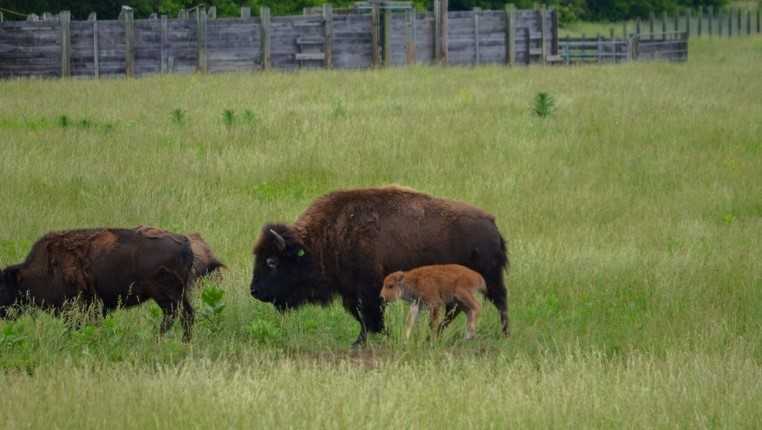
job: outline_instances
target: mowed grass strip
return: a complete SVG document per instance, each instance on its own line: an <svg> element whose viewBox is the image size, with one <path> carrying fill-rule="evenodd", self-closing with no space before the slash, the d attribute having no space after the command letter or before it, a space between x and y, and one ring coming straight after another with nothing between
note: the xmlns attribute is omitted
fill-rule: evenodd
<svg viewBox="0 0 762 430"><path fill-rule="evenodd" d="M657 63L575 68L438 68L150 77L137 80L0 81L0 221L0 267L21 261L37 238L49 230L81 227L154 225L181 232L200 231L230 268L222 282L224 311L204 316L202 299L195 294L199 317L192 345L181 344L179 327L163 340L155 338L160 316L155 305L114 313L102 322L72 332L61 319L37 312L0 325L0 385L4 394L0 417L12 427L39 427L49 422L96 427L117 407L132 418L120 424L126 427L212 422L238 427L254 423L329 427L449 424L460 426L701 426L750 427L759 420L759 366L762 356L762 102L762 38L691 41L690 62L678 65ZM440 196L469 201L493 213L509 243L512 265L508 279L514 337L499 339L497 312L485 302L475 342L464 342L462 316L435 344L428 341L424 320L408 343L401 337L405 306L396 303L387 310L390 335L371 338L368 359L348 351L359 327L338 305L325 309L310 307L283 316L249 296L253 243L265 221L291 221L316 197L337 188L399 183ZM541 91L554 97L555 109L546 119L533 115L534 99ZM146 410L164 396L178 401L163 409ZM61 393L82 386L81 397ZM266 405L288 405L297 405L280 411Z"/></svg>

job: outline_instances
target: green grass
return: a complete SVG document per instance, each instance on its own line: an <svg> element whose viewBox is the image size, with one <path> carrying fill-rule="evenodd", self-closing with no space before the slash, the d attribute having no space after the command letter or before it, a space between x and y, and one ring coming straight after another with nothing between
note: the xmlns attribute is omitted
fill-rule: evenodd
<svg viewBox="0 0 762 430"><path fill-rule="evenodd" d="M156 339L160 314L155 304L112 314L105 320L71 332L62 320L37 312L0 325L0 423L9 428L196 427L327 427L331 428L530 427L756 427L760 421L762 361L762 119L762 38L691 41L690 62L566 68L440 68L152 77L138 80L64 81L25 80L0 82L0 202L0 267L22 260L37 237L53 229L148 224L182 232L200 231L230 268L222 283L224 309L199 318L191 345L182 344L179 324L166 338ZM283 316L248 295L254 241L264 221L292 221L314 198L335 188L400 183L437 195L473 202L493 213L510 246L512 339L499 339L497 311L486 303L475 342L464 342L462 316L436 344L427 341L424 320L409 343L400 338L405 307L397 303L387 310L390 335L373 337L366 351L348 349L359 327L337 304L327 309L311 307ZM553 114L542 119L533 113L535 96L543 91L555 100ZM194 305L203 308L199 291Z"/></svg>

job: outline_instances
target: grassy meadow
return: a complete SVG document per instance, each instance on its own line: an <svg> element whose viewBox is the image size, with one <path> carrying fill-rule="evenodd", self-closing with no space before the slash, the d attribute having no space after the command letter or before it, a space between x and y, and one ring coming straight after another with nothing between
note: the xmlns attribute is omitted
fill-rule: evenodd
<svg viewBox="0 0 762 430"><path fill-rule="evenodd" d="M180 232L200 231L230 268L223 281L207 281L203 287L222 289L224 308L215 313L195 294L198 317L192 344L182 344L179 324L164 338L157 337L160 312L154 304L117 312L102 321L71 331L62 320L37 311L0 324L0 426L7 428L400 428L470 427L477 428L754 428L762 421L762 141L762 37L725 40L692 40L688 64L632 64L600 67L460 68L423 67L368 71L162 76L131 80L0 80L0 267L22 261L34 241L47 231L80 227L153 225ZM485 302L476 341L463 341L462 315L438 342L428 342L425 319L409 342L401 337L405 305L387 308L389 335L372 337L367 349L350 350L359 325L337 304L329 308L308 307L282 316L249 296L253 244L264 221L292 221L316 197L336 188L400 183L432 194L471 202L493 213L509 245L512 267L508 277L513 337L499 338L496 308ZM544 119L532 114L533 99L541 91L554 97L555 111Z"/></svg>

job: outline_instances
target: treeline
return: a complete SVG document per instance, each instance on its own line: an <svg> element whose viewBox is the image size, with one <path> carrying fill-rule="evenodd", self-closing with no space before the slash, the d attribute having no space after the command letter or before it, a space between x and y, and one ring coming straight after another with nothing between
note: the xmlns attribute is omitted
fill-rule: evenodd
<svg viewBox="0 0 762 430"><path fill-rule="evenodd" d="M176 15L179 10L192 8L200 4L216 7L218 16L238 16L241 6L249 6L256 15L261 6L268 6L274 15L300 14L305 7L316 7L328 2L337 7L349 7L355 0L207 0L203 2L196 0L0 0L0 10L4 11L7 19L20 19L13 12L24 14L65 11L71 11L75 19L85 19L90 12L96 12L101 19L114 19L124 4L134 8L136 17L145 17L155 12L161 14ZM449 4L450 10L467 10L477 6L486 9L502 9L506 3L513 3L519 8L530 8L539 3L557 8L561 13L562 21L573 21L578 19L593 20L618 20L639 17L646 17L649 13L674 12L682 8L704 6L721 7L727 4L729 0L546 0L542 1L528 0L450 0ZM412 0L419 10L430 8L432 0Z"/></svg>

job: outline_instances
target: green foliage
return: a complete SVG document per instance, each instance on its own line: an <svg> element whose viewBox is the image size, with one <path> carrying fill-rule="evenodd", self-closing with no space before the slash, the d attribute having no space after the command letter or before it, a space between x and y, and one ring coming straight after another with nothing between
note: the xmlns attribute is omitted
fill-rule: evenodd
<svg viewBox="0 0 762 430"><path fill-rule="evenodd" d="M235 114L233 110L227 109L223 111L223 123L224 123L226 127L231 128L235 123Z"/></svg>
<svg viewBox="0 0 762 430"><path fill-rule="evenodd" d="M172 111L171 114L172 121L177 125L184 125L185 123L185 119L186 115L184 110L178 108Z"/></svg>
<svg viewBox="0 0 762 430"><path fill-rule="evenodd" d="M211 286L206 286L203 290L201 296L201 305L200 314L209 321L217 321L221 316L225 308L225 304L223 301L225 291L219 287Z"/></svg>
<svg viewBox="0 0 762 430"><path fill-rule="evenodd" d="M554 98L550 95L544 92L540 92L535 96L533 112L538 116L542 118L548 117L552 114L555 109L555 102Z"/></svg>
<svg viewBox="0 0 762 430"><path fill-rule="evenodd" d="M25 342L29 338L22 331L20 324L10 322L0 329L0 351L4 348L11 348L16 347Z"/></svg>

